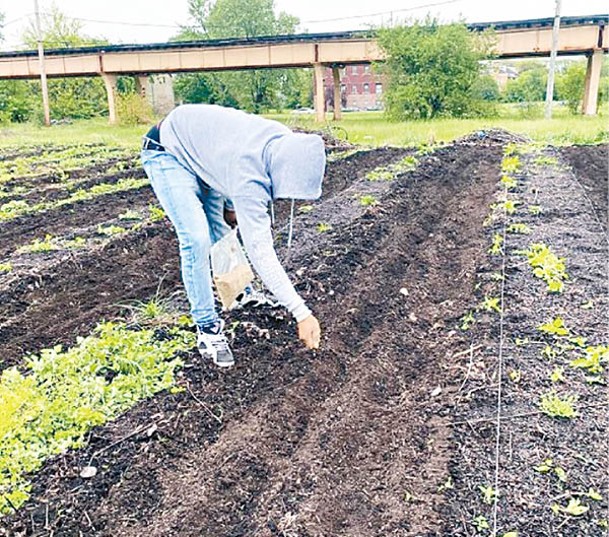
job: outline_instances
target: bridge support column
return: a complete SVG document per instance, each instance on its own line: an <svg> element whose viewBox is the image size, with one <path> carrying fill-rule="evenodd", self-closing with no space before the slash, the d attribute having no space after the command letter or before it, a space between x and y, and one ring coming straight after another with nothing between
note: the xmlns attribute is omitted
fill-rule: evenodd
<svg viewBox="0 0 609 537"><path fill-rule="evenodd" d="M334 103L333 110L333 120L342 120L342 98L341 91L340 70L337 66L332 68L333 78L333 99Z"/></svg>
<svg viewBox="0 0 609 537"><path fill-rule="evenodd" d="M143 98L147 98L148 80L148 75L139 75L135 77L135 84L136 92Z"/></svg>
<svg viewBox="0 0 609 537"><path fill-rule="evenodd" d="M109 124L116 124L118 119L116 108L117 83L118 77L117 75L105 73L101 73L102 78L107 92L109 113Z"/></svg>
<svg viewBox="0 0 609 537"><path fill-rule="evenodd" d="M314 66L315 92L314 99L314 103L316 115L316 122L325 122L325 101L324 78L325 67L320 63L315 63Z"/></svg>
<svg viewBox="0 0 609 537"><path fill-rule="evenodd" d="M603 50L597 50L588 56L587 68L586 72L584 93L582 109L582 113L585 115L596 115L597 111L599 89L600 87L601 68L603 56Z"/></svg>

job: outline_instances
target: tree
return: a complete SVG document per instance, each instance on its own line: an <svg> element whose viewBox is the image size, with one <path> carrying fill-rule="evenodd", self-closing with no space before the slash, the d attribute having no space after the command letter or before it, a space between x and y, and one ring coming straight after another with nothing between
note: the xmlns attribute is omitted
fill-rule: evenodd
<svg viewBox="0 0 609 537"><path fill-rule="evenodd" d="M557 76L556 85L560 99L566 101L568 107L573 114L581 113L581 103L583 99L586 71L586 64L582 62L571 63Z"/></svg>
<svg viewBox="0 0 609 537"><path fill-rule="evenodd" d="M48 84L51 115L52 119L71 118L88 118L101 115L107 112L106 92L101 78L73 78L51 79ZM108 41L83 35L81 23L66 16L54 5L49 14L42 19L41 30L43 45L47 49L70 48L106 44ZM30 22L22 37L25 46L31 49L37 48L37 32L34 23ZM40 87L38 82L32 82L33 87L37 89L37 95L40 95Z"/></svg>
<svg viewBox="0 0 609 537"><path fill-rule="evenodd" d="M547 81L547 69L544 64L537 62L531 62L521 66L521 71L516 79L508 81L505 91L505 99L509 102L533 102L544 101L545 97Z"/></svg>
<svg viewBox="0 0 609 537"><path fill-rule="evenodd" d="M185 102L206 102L234 106L256 112L271 108L277 108L288 103L295 103L302 107L303 85L305 78L298 70L257 69L238 72L191 74L177 77L176 84L176 95ZM294 33L299 19L282 12L276 17L272 0L189 0L188 5L192 24L186 27L176 36L177 40L240 38L248 38Z"/></svg>
<svg viewBox="0 0 609 537"><path fill-rule="evenodd" d="M4 39L4 30L5 14L2 12L0 12L0 41L1 43Z"/></svg>
<svg viewBox="0 0 609 537"><path fill-rule="evenodd" d="M473 89L480 77L480 61L489 55L491 44L488 35L471 34L463 23L440 25L436 20L428 19L423 22L416 22L410 26L404 26L380 30L378 42L388 57L381 68L388 82L385 94L386 113L393 119L428 119L441 115L460 117L479 113L479 100L475 97Z"/></svg>

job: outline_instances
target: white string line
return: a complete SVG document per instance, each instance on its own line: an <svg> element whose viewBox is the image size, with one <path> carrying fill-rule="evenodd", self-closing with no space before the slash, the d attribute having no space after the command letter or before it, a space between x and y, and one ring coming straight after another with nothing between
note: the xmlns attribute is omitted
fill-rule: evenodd
<svg viewBox="0 0 609 537"><path fill-rule="evenodd" d="M492 537L497 537L497 527L499 491L499 477L501 426L502 402L503 362L504 330L504 319L505 315L504 310L505 305L504 301L505 295L505 275L507 252L507 222L508 218L507 209L504 202L503 245L503 252L501 273L502 275L500 297L500 325L498 359L498 378L496 424L495 457L494 480L494 489L495 493L493 507L493 526ZM504 189L504 194L505 200L507 200L508 190L507 185Z"/></svg>

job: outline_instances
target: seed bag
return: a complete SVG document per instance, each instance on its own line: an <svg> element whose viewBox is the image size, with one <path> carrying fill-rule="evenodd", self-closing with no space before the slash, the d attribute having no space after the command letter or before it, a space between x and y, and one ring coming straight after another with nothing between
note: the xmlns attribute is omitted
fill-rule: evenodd
<svg viewBox="0 0 609 537"><path fill-rule="evenodd" d="M237 296L243 292L245 288L254 279L254 274L237 238L237 229L231 231L211 247L211 262L213 277L222 306L227 309L232 305Z"/></svg>

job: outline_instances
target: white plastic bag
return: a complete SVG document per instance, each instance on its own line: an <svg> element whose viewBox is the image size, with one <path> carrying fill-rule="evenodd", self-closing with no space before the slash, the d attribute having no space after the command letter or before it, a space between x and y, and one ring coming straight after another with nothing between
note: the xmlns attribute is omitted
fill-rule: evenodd
<svg viewBox="0 0 609 537"><path fill-rule="evenodd" d="M254 275L237 237L237 230L232 230L211 247L211 263L214 282L221 302L224 308L227 309L232 305L238 295L242 293L247 285L253 280Z"/></svg>

